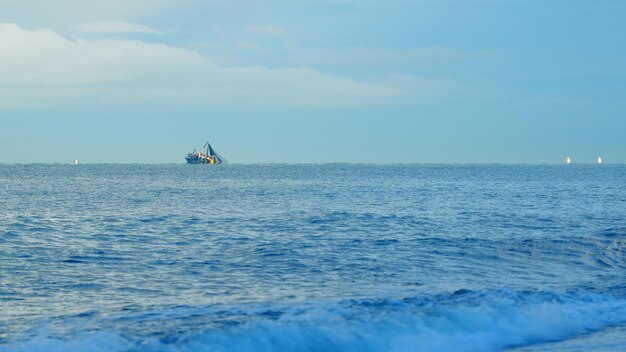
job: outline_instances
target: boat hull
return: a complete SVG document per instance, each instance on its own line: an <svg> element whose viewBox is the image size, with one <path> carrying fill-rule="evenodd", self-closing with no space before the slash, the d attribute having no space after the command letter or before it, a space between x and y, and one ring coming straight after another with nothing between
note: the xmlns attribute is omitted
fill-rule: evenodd
<svg viewBox="0 0 626 352"><path fill-rule="evenodd" d="M203 158L199 157L196 155L190 155L185 158L187 162L187 164L200 164L213 165L217 165L222 163L222 161L216 158L210 159L212 158Z"/></svg>

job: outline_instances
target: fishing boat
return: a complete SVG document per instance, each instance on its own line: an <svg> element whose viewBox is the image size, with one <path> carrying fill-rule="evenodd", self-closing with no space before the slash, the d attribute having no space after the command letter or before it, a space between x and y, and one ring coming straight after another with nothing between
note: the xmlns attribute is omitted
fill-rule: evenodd
<svg viewBox="0 0 626 352"><path fill-rule="evenodd" d="M207 141L200 151L195 150L187 155L185 158L188 164L208 164L212 165L221 164L227 162L224 158L217 154L208 141Z"/></svg>

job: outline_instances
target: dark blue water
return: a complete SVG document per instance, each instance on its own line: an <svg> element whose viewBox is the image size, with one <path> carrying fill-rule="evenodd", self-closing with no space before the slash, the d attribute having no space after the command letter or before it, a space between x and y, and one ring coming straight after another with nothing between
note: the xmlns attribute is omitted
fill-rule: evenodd
<svg viewBox="0 0 626 352"><path fill-rule="evenodd" d="M0 165L0 351L491 351L626 350L626 166L376 166L338 165L223 165L216 167L177 165Z"/></svg>

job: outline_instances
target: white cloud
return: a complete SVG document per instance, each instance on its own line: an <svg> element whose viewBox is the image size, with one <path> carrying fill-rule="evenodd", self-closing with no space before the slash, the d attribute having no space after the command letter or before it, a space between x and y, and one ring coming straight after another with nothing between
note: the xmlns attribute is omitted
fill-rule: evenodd
<svg viewBox="0 0 626 352"><path fill-rule="evenodd" d="M136 33L147 34L161 34L161 32L151 27L134 23L124 22L116 22L110 21L108 22L88 22L75 25L71 28L75 31L83 33L104 34Z"/></svg>
<svg viewBox="0 0 626 352"><path fill-rule="evenodd" d="M19 108L94 101L107 102L148 101L163 105L174 104L246 108L354 106L386 103L399 93L393 86L381 83L359 82L346 77L325 74L306 67L291 67L279 69L271 69L259 66L231 67L219 66L207 57L188 50L135 40L101 40L69 39L49 29L28 30L14 24L0 24L0 108Z"/></svg>
<svg viewBox="0 0 626 352"><path fill-rule="evenodd" d="M127 40L98 40L94 41L82 39L70 40L50 29L26 30L14 24L0 24L0 84L4 86L21 86L42 87L76 85L92 85L118 83L160 76L188 74L200 68L210 68L215 66L209 60L193 52L158 44Z"/></svg>
<svg viewBox="0 0 626 352"><path fill-rule="evenodd" d="M246 31L250 33L267 36L284 37L288 36L288 32L283 28L278 26L272 25L264 25L260 26L250 26L246 27Z"/></svg>

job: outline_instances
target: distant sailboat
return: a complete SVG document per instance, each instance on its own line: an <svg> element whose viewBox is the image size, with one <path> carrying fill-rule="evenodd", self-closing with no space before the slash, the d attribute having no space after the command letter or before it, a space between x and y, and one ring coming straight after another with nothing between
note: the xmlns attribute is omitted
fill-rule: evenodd
<svg viewBox="0 0 626 352"><path fill-rule="evenodd" d="M568 156L566 156L565 159L565 163L566 165L570 165L572 161L570 157Z"/></svg>
<svg viewBox="0 0 626 352"><path fill-rule="evenodd" d="M219 164L227 162L224 158L217 154L208 141L204 145L199 152L194 151L188 154L185 158L188 164L211 164L209 165Z"/></svg>
<svg viewBox="0 0 626 352"><path fill-rule="evenodd" d="M602 164L603 162L603 161L602 157L598 157L597 160L597 164Z"/></svg>

